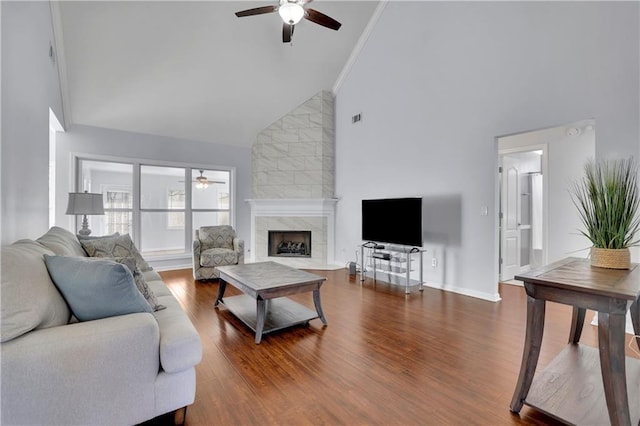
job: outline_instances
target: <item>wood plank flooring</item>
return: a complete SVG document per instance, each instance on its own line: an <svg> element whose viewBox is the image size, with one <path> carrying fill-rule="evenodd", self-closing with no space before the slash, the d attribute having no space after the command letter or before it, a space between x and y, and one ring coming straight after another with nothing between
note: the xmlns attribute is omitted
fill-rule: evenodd
<svg viewBox="0 0 640 426"><path fill-rule="evenodd" d="M190 317L202 338L204 360L196 367L197 387L195 403L188 409L186 425L444 425L478 425L557 424L550 418L525 406L519 415L510 414L509 405L519 372L525 329L526 297L522 287L501 284L502 302L494 303L430 288L405 295L402 289L368 280L363 284L344 269L333 271L309 271L328 277L321 290L322 305L329 324L325 326L317 319L305 325L265 335L260 345L255 345L253 332L221 306L218 310L212 306L219 284L193 281L190 270L162 272L162 277ZM571 307L548 302L545 332L538 368L547 365L566 344L571 318ZM587 323L580 342L597 348L597 329ZM290 297L313 309L312 293L305 293ZM240 294L228 284L226 295ZM588 311L587 322L591 321L592 313ZM639 357L628 349L628 355Z"/></svg>

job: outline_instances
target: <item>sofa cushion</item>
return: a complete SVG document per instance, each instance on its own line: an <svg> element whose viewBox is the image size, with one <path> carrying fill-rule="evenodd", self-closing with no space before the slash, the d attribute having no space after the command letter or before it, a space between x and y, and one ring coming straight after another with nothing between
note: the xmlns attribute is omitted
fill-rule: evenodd
<svg viewBox="0 0 640 426"><path fill-rule="evenodd" d="M172 295L158 296L159 302L168 307L166 309L155 313L156 320L158 321L160 333L160 361L163 370L169 373L179 372L189 368L199 363L202 357L202 347L200 337L198 333L187 315L182 309L178 301Z"/></svg>
<svg viewBox="0 0 640 426"><path fill-rule="evenodd" d="M207 226L199 228L199 238L203 248L220 248L233 249L233 240L235 237L235 232L231 226L227 225L222 225L218 226Z"/></svg>
<svg viewBox="0 0 640 426"><path fill-rule="evenodd" d="M126 266L107 259L89 259L81 257L70 257L45 255L45 263L53 281L60 291L69 305L74 315L81 321L85 321L138 312L152 312L151 308L137 288L132 274Z"/></svg>
<svg viewBox="0 0 640 426"><path fill-rule="evenodd" d="M53 251L32 240L22 240L2 248L0 253L1 265L0 342L8 341L34 329L46 328L66 324L70 318L70 311L65 301L51 280L43 259L44 254L54 255Z"/></svg>
<svg viewBox="0 0 640 426"><path fill-rule="evenodd" d="M166 285L162 280L150 280L152 281L147 281L147 284L154 293L156 297L157 297L159 301L161 296L173 295L169 289Z"/></svg>
<svg viewBox="0 0 640 426"><path fill-rule="evenodd" d="M144 278L147 282L151 281L162 280L161 276L154 270L149 270L151 271L141 271Z"/></svg>
<svg viewBox="0 0 640 426"><path fill-rule="evenodd" d="M112 258L116 263L120 263L126 266L132 274L137 288L149 304L153 311L157 311L165 308L165 306L158 303L157 297L147 283L142 273L136 265L136 260L132 257L124 257L122 258Z"/></svg>
<svg viewBox="0 0 640 426"><path fill-rule="evenodd" d="M117 257L135 257L138 268L142 271L148 271L152 269L143 258L135 246L129 234L119 236L102 238L90 240L82 240L81 245L89 256L94 257L112 258Z"/></svg>
<svg viewBox="0 0 640 426"><path fill-rule="evenodd" d="M85 251L74 234L67 230L59 227L53 226L46 233L36 240L38 242L53 251L56 255L65 256L86 256Z"/></svg>
<svg viewBox="0 0 640 426"><path fill-rule="evenodd" d="M207 267L213 267L223 265L235 264L238 263L238 253L228 249L222 248L210 248L202 251L200 255L200 265Z"/></svg>

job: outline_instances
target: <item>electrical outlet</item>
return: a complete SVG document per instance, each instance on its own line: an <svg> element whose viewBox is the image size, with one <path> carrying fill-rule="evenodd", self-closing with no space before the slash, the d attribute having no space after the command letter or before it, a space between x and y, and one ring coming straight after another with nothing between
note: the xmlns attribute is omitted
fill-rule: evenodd
<svg viewBox="0 0 640 426"><path fill-rule="evenodd" d="M437 258L433 257L435 258L432 258L432 262L431 263L433 268L437 268Z"/></svg>

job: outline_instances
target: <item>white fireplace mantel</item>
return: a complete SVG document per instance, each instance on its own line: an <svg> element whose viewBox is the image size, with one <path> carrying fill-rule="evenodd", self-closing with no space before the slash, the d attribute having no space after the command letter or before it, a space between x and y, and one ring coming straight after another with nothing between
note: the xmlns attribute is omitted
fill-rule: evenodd
<svg viewBox="0 0 640 426"><path fill-rule="evenodd" d="M338 200L337 198L320 198L316 199L302 198L280 198L276 199L249 199L245 200L251 206L251 250L249 254L250 261L255 261L256 227L256 218L261 216L278 217L327 217L327 254L326 259L329 264L335 264L334 248L335 222L335 206Z"/></svg>
<svg viewBox="0 0 640 426"><path fill-rule="evenodd" d="M246 202L250 203L252 215L261 216L326 216L330 215L335 216L335 205L338 200L337 198L323 199L308 199L304 198L294 199L281 198L279 199L247 199Z"/></svg>

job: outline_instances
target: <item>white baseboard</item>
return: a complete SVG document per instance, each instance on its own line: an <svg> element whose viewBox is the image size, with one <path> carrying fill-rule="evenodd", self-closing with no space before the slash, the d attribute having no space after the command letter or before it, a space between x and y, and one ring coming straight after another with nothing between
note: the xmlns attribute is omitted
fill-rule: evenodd
<svg viewBox="0 0 640 426"><path fill-rule="evenodd" d="M424 284L425 286L455 293L476 298L493 302L497 302L502 300L499 293L494 293L494 294L482 292L477 291L450 285L446 285L439 283L428 282Z"/></svg>

